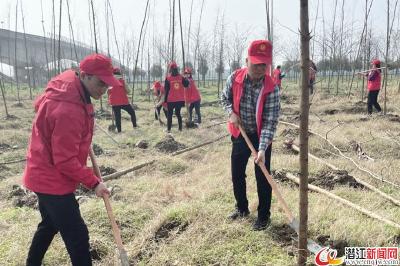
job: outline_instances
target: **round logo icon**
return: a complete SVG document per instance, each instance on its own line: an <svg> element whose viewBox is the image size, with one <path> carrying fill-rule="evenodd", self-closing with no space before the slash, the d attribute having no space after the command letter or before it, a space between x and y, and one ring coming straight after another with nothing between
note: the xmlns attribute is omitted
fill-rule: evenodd
<svg viewBox="0 0 400 266"><path fill-rule="evenodd" d="M174 83L174 87L177 91L179 88L179 84L178 83Z"/></svg>

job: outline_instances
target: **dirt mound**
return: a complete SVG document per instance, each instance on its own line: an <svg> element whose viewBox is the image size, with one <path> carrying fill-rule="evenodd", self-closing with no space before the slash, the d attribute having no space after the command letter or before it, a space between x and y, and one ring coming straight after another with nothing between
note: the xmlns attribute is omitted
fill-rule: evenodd
<svg viewBox="0 0 400 266"><path fill-rule="evenodd" d="M18 185L13 185L9 193L8 194L8 199L12 200L12 205L16 207L21 207L25 206L31 208L37 209L38 205L37 196L33 193L29 191L25 190L25 189Z"/></svg>
<svg viewBox="0 0 400 266"><path fill-rule="evenodd" d="M351 114L361 114L366 113L367 107L365 102L361 102L359 101L350 106L346 106L343 110L344 113Z"/></svg>
<svg viewBox="0 0 400 266"><path fill-rule="evenodd" d="M103 149L98 145L94 143L93 146L93 150L95 155L98 156L104 153Z"/></svg>
<svg viewBox="0 0 400 266"><path fill-rule="evenodd" d="M111 167L101 165L99 168L100 168L101 175L103 176L115 173L116 171L117 173L117 170Z"/></svg>
<svg viewBox="0 0 400 266"><path fill-rule="evenodd" d="M101 259L107 256L108 252L108 248L102 241L98 240L90 240L90 253L92 260L99 261L103 260Z"/></svg>
<svg viewBox="0 0 400 266"><path fill-rule="evenodd" d="M400 122L400 117L399 115L391 114L386 114L385 116L389 121L396 122Z"/></svg>
<svg viewBox="0 0 400 266"><path fill-rule="evenodd" d="M177 220L171 220L173 221L168 221L163 224L155 233L154 236L154 240L155 242L159 242L163 240L164 239L168 239L170 236L179 234L186 230L188 226L188 222L184 222Z"/></svg>
<svg viewBox="0 0 400 266"><path fill-rule="evenodd" d="M138 141L135 145L135 147L137 147L143 149L147 149L149 146L149 144L147 140L142 140Z"/></svg>
<svg viewBox="0 0 400 266"><path fill-rule="evenodd" d="M22 108L24 107L24 104L22 103L14 103L16 104L12 104L11 107Z"/></svg>
<svg viewBox="0 0 400 266"><path fill-rule="evenodd" d="M186 148L186 145L183 144L176 141L175 141L173 137L169 135L166 136L166 137L155 145L155 148L160 151L166 153L170 153Z"/></svg>
<svg viewBox="0 0 400 266"><path fill-rule="evenodd" d="M5 151L11 149L11 146L5 143L0 143L0 153Z"/></svg>
<svg viewBox="0 0 400 266"><path fill-rule="evenodd" d="M326 109L328 110L324 110L323 113L327 115L333 115L339 112L339 110L335 109Z"/></svg>
<svg viewBox="0 0 400 266"><path fill-rule="evenodd" d="M309 184L312 184L316 186L326 188L324 189L332 190L335 186L340 185L346 185L353 188L364 188L364 186L357 182L354 178L355 177L350 176L347 171L343 170L332 170L328 171L323 171L319 173L316 177L310 177L309 180Z"/></svg>
<svg viewBox="0 0 400 266"><path fill-rule="evenodd" d="M159 248L159 243L162 241L167 243L173 240L175 236L179 235L186 230L189 225L188 221L172 220L167 220L160 226L154 234L154 236L147 240L147 241L143 247L130 261L131 265L137 265L144 262L147 262Z"/></svg>
<svg viewBox="0 0 400 266"><path fill-rule="evenodd" d="M286 249L289 256L294 256L296 252L297 253L298 253L297 244L297 234L289 225L285 224L282 224L278 225L271 225L269 230L273 240L279 244L282 247Z"/></svg>
<svg viewBox="0 0 400 266"><path fill-rule="evenodd" d="M328 246L331 248L336 249L338 253L337 256L338 257L344 256L345 252L345 247L348 247L349 245L347 241L345 240L332 240L329 235L319 235L321 236L317 236L317 242L323 246Z"/></svg>
<svg viewBox="0 0 400 266"><path fill-rule="evenodd" d="M280 97L280 101L283 103L288 104L292 104L296 103L296 97L294 96L290 96L283 94Z"/></svg>

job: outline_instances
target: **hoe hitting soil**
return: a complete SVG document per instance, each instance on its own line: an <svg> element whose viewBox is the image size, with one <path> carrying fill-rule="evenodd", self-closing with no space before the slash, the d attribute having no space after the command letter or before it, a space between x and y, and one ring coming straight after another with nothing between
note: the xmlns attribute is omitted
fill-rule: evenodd
<svg viewBox="0 0 400 266"><path fill-rule="evenodd" d="M288 207L287 203L283 198L278 188L276 183L271 176L263 163L258 163L258 165L261 169L267 180L271 186L273 191L285 213L289 222L288 225L299 234L299 223L294 216ZM323 247L311 239L307 239L307 248L311 253L316 254L320 251ZM257 155L257 152L240 124L239 127L241 133L253 155L256 159Z"/></svg>
<svg viewBox="0 0 400 266"><path fill-rule="evenodd" d="M108 216L111 223L112 228L112 232L118 249L119 251L119 259L120 257L121 266L129 266L129 261L126 250L125 249L122 242L120 231L117 224L114 216L112 210L109 199L109 197L106 193L103 197L103 198ZM89 154L91 159L94 171L97 177L98 176L102 181L101 174L101 173L98 165L92 148L90 148Z"/></svg>

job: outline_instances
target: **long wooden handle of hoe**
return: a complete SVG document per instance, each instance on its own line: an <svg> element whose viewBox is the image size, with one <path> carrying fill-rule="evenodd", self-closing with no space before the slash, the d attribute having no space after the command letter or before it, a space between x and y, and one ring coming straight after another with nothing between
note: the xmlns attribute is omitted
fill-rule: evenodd
<svg viewBox="0 0 400 266"><path fill-rule="evenodd" d="M278 201L283 209L289 221L290 224L294 221L294 217L288 206L286 202L283 198L282 195L279 190L276 183L271 176L266 168L265 164L259 162L258 165L261 169L264 175L271 186L274 193L278 199ZM251 142L246 133L243 129L241 125L239 125L239 127L241 134L245 140L253 155L256 159L258 153L257 152Z"/></svg>
<svg viewBox="0 0 400 266"><path fill-rule="evenodd" d="M109 199L109 195L107 194L103 194L103 200L105 204L106 209L112 228L114 238L116 243L119 250L124 250L123 243L122 245L122 240L119 228L117 224L114 216L113 213ZM101 173L98 165L92 148L90 148L89 153L92 163L94 172L97 177L101 180L102 180Z"/></svg>

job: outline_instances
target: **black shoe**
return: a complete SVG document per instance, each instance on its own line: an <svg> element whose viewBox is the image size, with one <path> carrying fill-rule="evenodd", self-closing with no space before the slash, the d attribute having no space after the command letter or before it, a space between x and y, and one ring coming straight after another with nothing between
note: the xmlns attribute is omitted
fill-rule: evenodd
<svg viewBox="0 0 400 266"><path fill-rule="evenodd" d="M258 231L264 230L267 229L271 222L270 218L266 218L268 219L257 219L253 225L253 230Z"/></svg>
<svg viewBox="0 0 400 266"><path fill-rule="evenodd" d="M227 217L230 218L228 219L235 220L239 218L243 218L248 216L249 215L249 211L248 210L242 211L238 209L237 209Z"/></svg>

